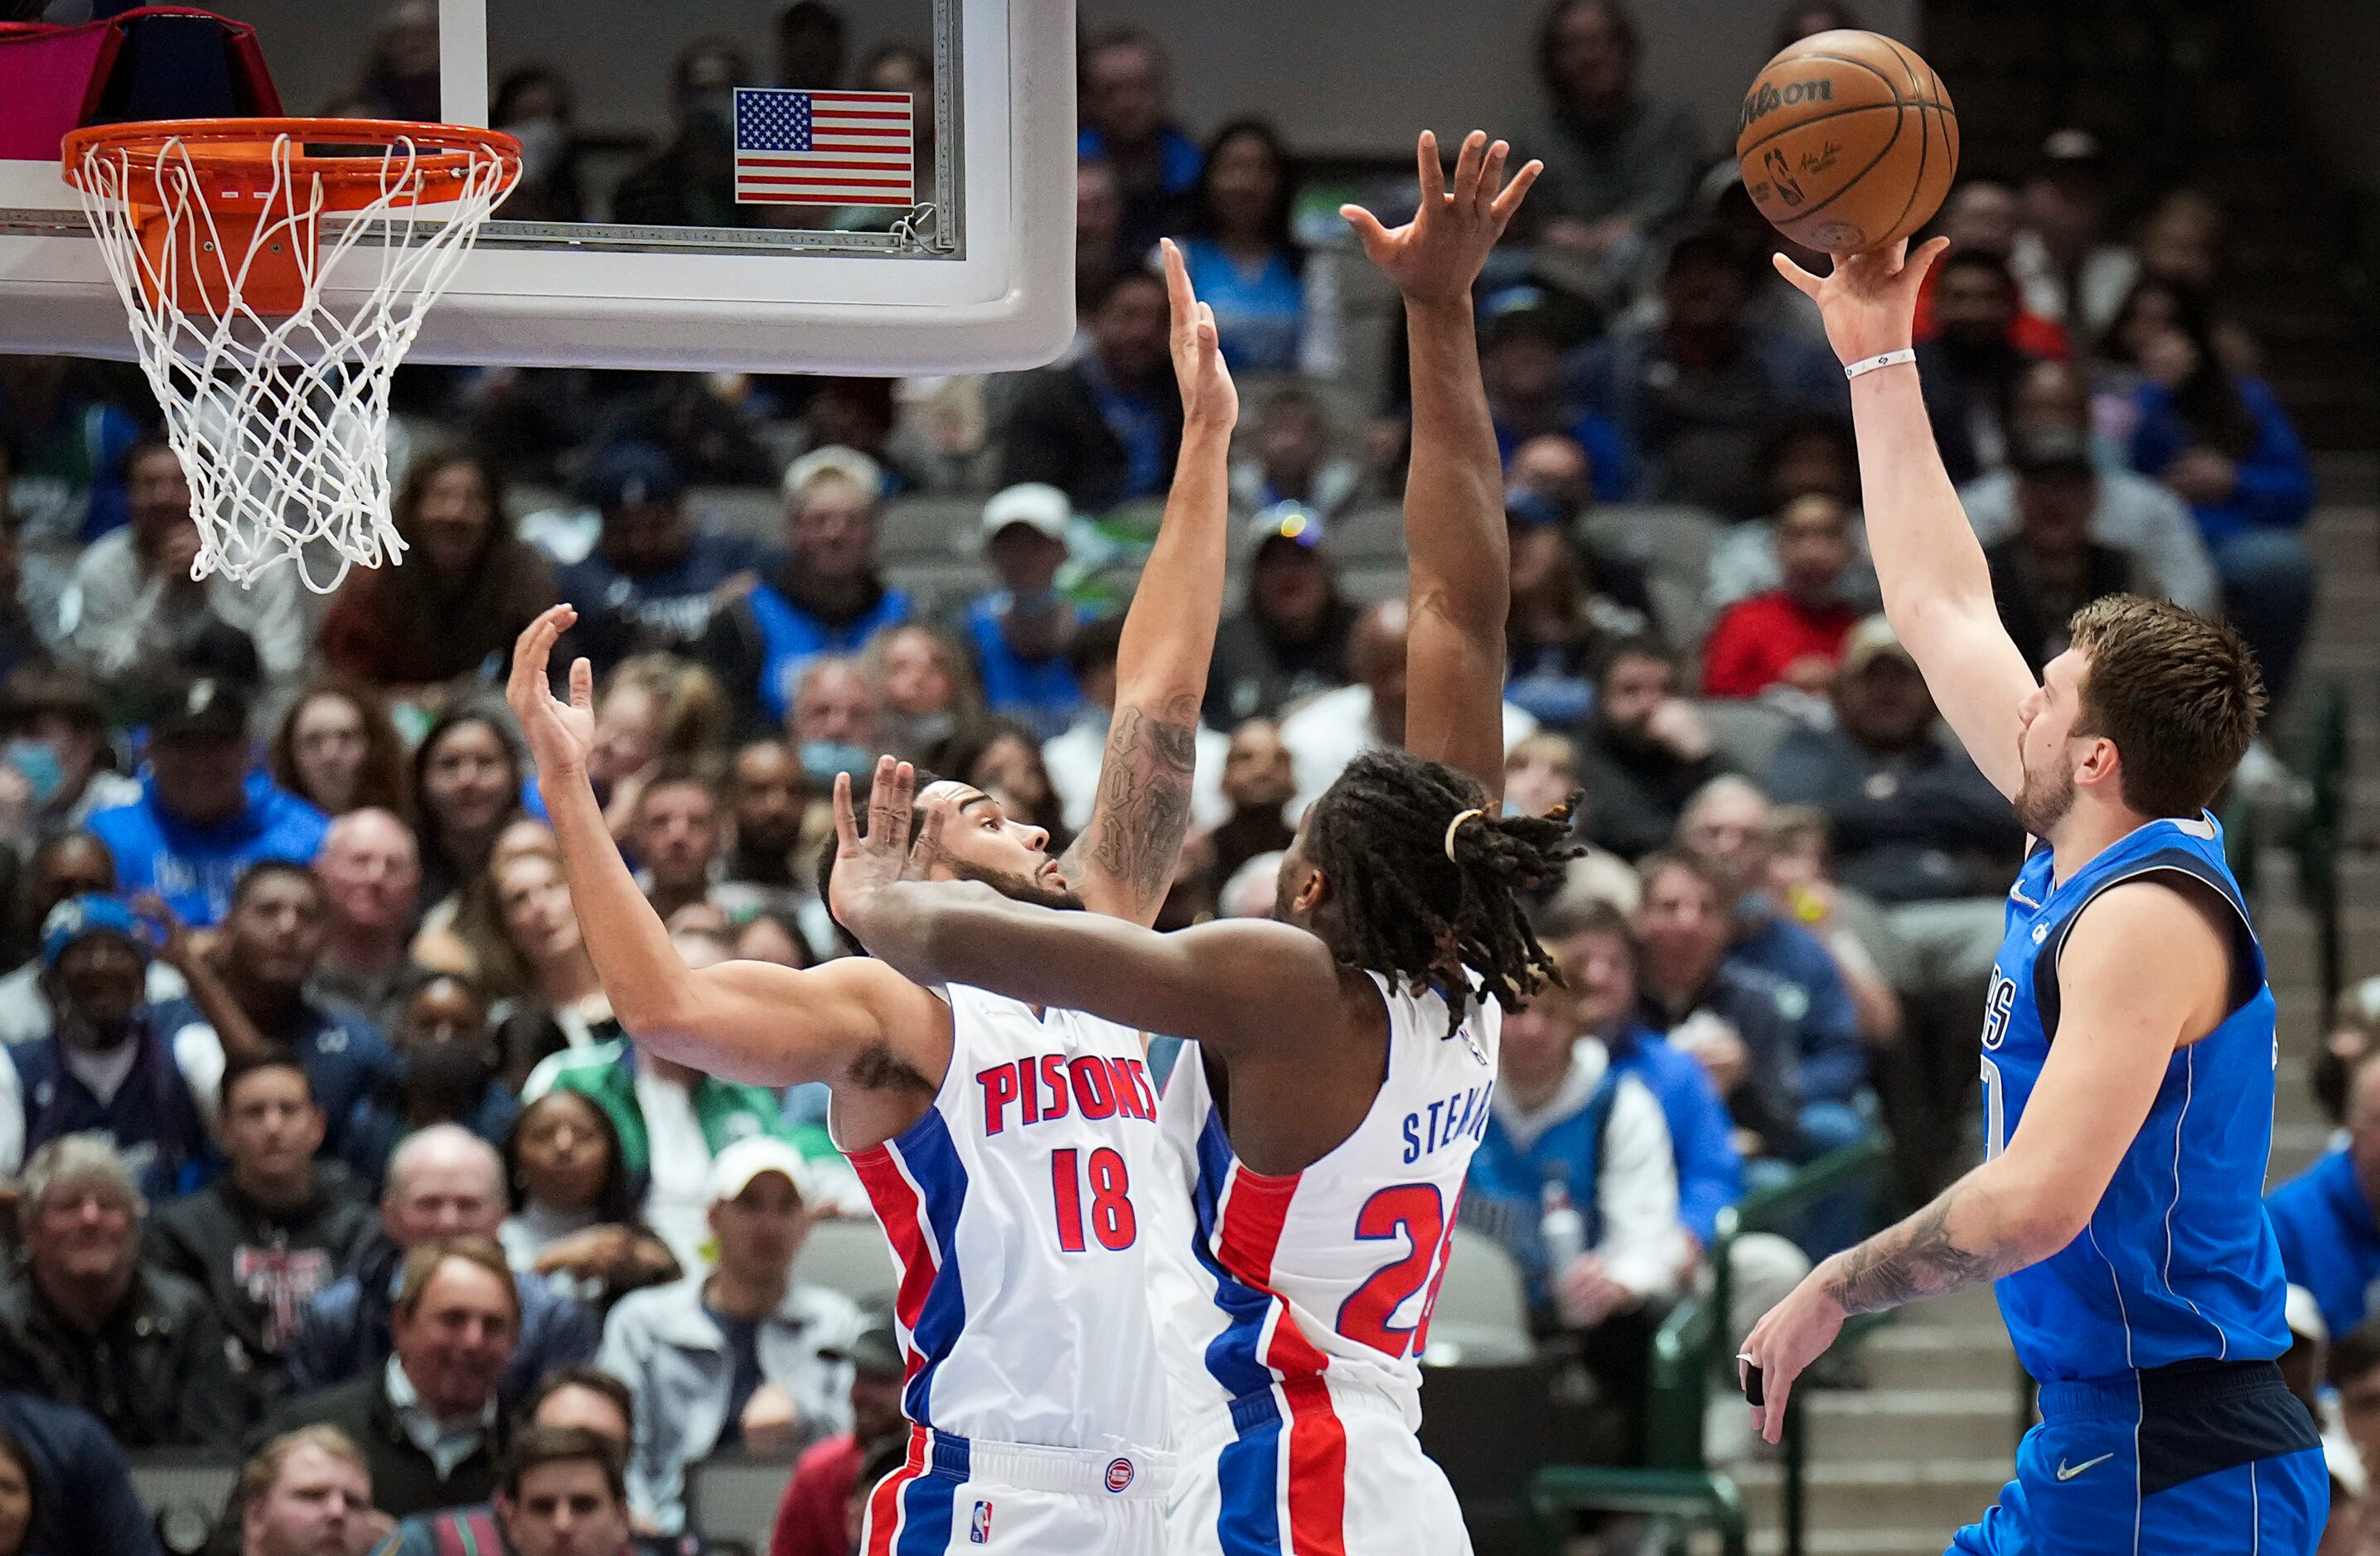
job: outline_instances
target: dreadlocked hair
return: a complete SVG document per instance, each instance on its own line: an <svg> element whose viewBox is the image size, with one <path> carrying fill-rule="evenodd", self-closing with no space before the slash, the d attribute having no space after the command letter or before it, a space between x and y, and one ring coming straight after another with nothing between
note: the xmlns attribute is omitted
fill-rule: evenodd
<svg viewBox="0 0 2380 1556"><path fill-rule="evenodd" d="M1545 816L1500 816L1494 811L1475 781L1452 768L1401 750L1379 749L1357 756L1310 811L1304 845L1305 857L1326 879L1324 935L1342 960L1396 979L1415 992L1434 990L1449 1003L1451 1037L1475 999L1474 973L1485 984L1481 991L1510 1007L1560 975L1529 923L1523 894L1555 876L1583 850L1572 841L1572 802ZM1483 813L1464 820L1448 834L1457 817L1477 808Z"/></svg>

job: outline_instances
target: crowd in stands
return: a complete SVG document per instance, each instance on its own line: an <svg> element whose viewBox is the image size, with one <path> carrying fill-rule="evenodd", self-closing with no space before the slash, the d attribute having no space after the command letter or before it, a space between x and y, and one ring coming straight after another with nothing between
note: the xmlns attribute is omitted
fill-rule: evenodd
<svg viewBox="0 0 2380 1556"><path fill-rule="evenodd" d="M1262 117L1195 137L1173 118L1158 46L1115 31L1083 49L1075 344L1048 368L979 382L415 368L400 377L395 517L406 558L316 598L288 573L194 582L189 485L136 380L63 359L0 358L0 1156L16 1251L0 1283L0 1556L151 1550L124 1454L186 1447L249 1457L212 1549L255 1556L459 1550L693 1550L687 1467L726 1451L792 1465L775 1556L842 1556L898 1429L901 1360L883 1316L801 1274L806 1239L866 1205L825 1132L822 1093L736 1086L643 1052L598 982L500 682L515 634L557 599L581 613L560 653L596 671L594 780L613 833L688 960L811 961L841 952L814 879L832 784L887 750L982 787L1062 847L1089 813L1115 681L1118 623L1182 437L1153 243L1176 237L1248 398L1232 472L1239 589L1220 627L1199 739L1194 834L1160 925L1266 912L1298 816L1358 752L1402 736L1406 622L1395 529L1406 444L1398 321L1365 302L1365 266L1302 207L1297 152ZM1668 1304L1706 1283L1721 1210L1828 1152L1888 1129L1905 1193L1938 1187L1973 1150L1973 1029L2022 838L1879 614L1842 375L1709 128L1643 85L1642 41L1619 0L1556 0L1538 37L1538 101L1498 130L1548 168L1478 296L1482 368L1508 468L1510 807L1577 806L1581 857L1538 906L1569 983L1514 1014L1464 1215L1517 1261L1540 1337L1595 1380L1610 1456L1632 1453L1648 1334ZM2230 616L2285 694L2310 617L2309 468L2223 297L2222 213L2192 191L2123 191L2092 136L2065 130L2008 182L1971 176L1949 198L1919 348L1937 438L1985 548L2009 628L2037 668L2086 600L2130 589ZM731 225L784 207L736 207L722 153L725 93L740 83L909 89L931 103L927 54L889 47L854 68L835 9L805 0L783 13L771 69L732 41L700 43L671 67L672 126L616 188L597 189L578 152L570 81L540 65L504 79L493 112L529 160L510 215ZM2380 1265L2380 1014L2344 1022L2333 1076L2350 1142L2276 1201L2285 1254L2334 1343L2347 1430L2380 1453L2380 1343L2362 1329ZM1858 1188L1734 1249L1738 1331L1870 1216ZM398 7L346 109L424 117L435 109L434 7ZM1779 42L1856 18L1812 4L1790 8Z"/></svg>

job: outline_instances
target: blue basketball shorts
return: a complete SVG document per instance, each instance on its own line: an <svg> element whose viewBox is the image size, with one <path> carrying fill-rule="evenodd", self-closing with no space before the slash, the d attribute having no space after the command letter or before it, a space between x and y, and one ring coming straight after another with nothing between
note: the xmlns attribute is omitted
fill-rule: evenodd
<svg viewBox="0 0 2380 1556"><path fill-rule="evenodd" d="M2287 1390L2276 1363L2196 1362L2106 1379L2047 1383L2040 1391L2042 1420L2020 1443L2016 1476L1979 1523L1959 1530L1948 1550L1954 1556L2131 1556L2187 1551L2192 1556L2313 1556L2328 1514L2328 1479L2314 1424L2301 1402Z"/></svg>

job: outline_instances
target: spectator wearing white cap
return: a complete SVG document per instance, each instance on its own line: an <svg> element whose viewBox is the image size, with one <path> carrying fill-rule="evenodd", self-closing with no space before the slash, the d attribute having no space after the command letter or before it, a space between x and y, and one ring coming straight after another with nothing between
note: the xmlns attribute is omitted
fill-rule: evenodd
<svg viewBox="0 0 2380 1556"><path fill-rule="evenodd" d="M793 460L783 480L786 550L783 561L737 599L716 611L692 654L717 673L735 700L743 730L756 735L782 723L792 706L801 672L821 656L856 654L877 632L910 619L914 610L907 594L884 583L878 565L878 505L885 482L880 466L857 450L829 445Z"/></svg>
<svg viewBox="0 0 2380 1556"><path fill-rule="evenodd" d="M1068 532L1074 518L1073 503L1060 488L1041 482L1018 482L992 495L983 511L979 531L985 556L999 577L1001 587L976 597L964 613L964 632L982 683L985 706L1027 728L1038 742L1063 734L1081 708L1082 692L1069 663L1069 651L1085 614L1062 590L1057 580L1068 558Z"/></svg>
<svg viewBox="0 0 2380 1556"><path fill-rule="evenodd" d="M685 1468L723 1448L737 1446L782 1458L817 1440L851 1429L851 1364L846 1355L864 1328L859 1308L840 1294L793 1281L793 1264L813 1222L824 1212L802 1193L808 1170L799 1153L783 1139L755 1136L719 1151L706 1185L707 1218L718 1248L715 1265L685 1280L625 1296L607 1319L599 1365L628 1384L640 1403L626 1471L631 1512L640 1524L672 1535L685 1527Z"/></svg>

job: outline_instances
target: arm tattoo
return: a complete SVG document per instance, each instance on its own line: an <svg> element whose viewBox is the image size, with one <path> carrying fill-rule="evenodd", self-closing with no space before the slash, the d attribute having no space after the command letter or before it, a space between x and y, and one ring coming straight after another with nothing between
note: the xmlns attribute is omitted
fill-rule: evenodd
<svg viewBox="0 0 2380 1556"><path fill-rule="evenodd" d="M1196 704L1184 698L1177 705L1156 710L1132 705L1117 710L1105 749L1093 817L1080 844L1090 867L1142 902L1160 898L1171 885L1189 821L1191 784L1196 754Z"/></svg>
<svg viewBox="0 0 2380 1556"><path fill-rule="evenodd" d="M1828 1295L1850 1315L1884 1311L1926 1297L1945 1295L2010 1273L2031 1261L2015 1249L1993 1247L1979 1251L1960 1246L1948 1228L1949 1215L1960 1191L1955 1187L1903 1222L1871 1238L1840 1256L1840 1271L1828 1284Z"/></svg>

